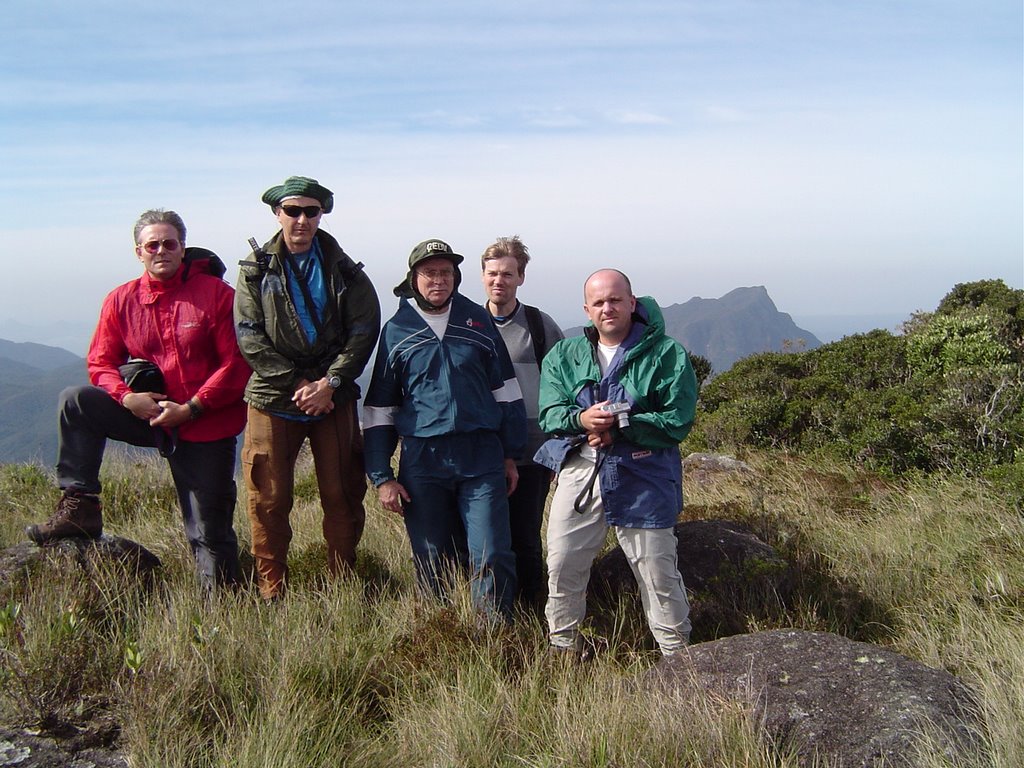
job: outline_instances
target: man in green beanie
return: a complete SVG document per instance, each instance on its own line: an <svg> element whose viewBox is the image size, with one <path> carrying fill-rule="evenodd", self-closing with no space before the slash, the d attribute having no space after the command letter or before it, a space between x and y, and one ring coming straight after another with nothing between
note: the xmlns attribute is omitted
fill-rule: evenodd
<svg viewBox="0 0 1024 768"><path fill-rule="evenodd" d="M293 176L265 191L260 200L270 206L282 229L242 263L235 298L235 324L240 349L253 370L245 394L249 414L242 455L259 589L263 598L274 599L282 595L287 575L287 554L292 534L289 518L293 503L294 467L301 444L309 438L321 500L329 570L333 575L353 566L365 519L363 500L366 491L361 436L355 407L361 391L355 381L366 365L380 329L380 307L376 292L360 263L354 263L332 236L319 229L321 218L333 209L333 193L311 177Z"/></svg>

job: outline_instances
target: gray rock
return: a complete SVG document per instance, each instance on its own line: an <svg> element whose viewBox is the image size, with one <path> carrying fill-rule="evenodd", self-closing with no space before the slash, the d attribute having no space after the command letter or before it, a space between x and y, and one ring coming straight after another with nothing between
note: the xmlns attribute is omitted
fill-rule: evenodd
<svg viewBox="0 0 1024 768"><path fill-rule="evenodd" d="M0 588L8 590L22 586L29 573L54 557L63 557L77 563L88 573L93 573L100 563L119 563L135 572L144 585L149 586L156 570L162 566L159 558L137 542L120 537L104 535L98 539L76 538L64 539L42 546L29 542L24 542L0 551Z"/></svg>
<svg viewBox="0 0 1024 768"><path fill-rule="evenodd" d="M916 766L923 732L936 739L949 759L963 758L982 765L980 723L975 719L972 693L958 678L875 645L857 642L833 634L790 630L777 630L730 637L689 647L686 652L663 660L647 674L647 684L713 690L749 705L770 736L778 745L795 749L803 765L812 765L815 755L839 761L844 768L873 766L881 759L888 766Z"/></svg>
<svg viewBox="0 0 1024 768"><path fill-rule="evenodd" d="M749 618L769 618L776 615L792 593L792 575L788 563L773 549L740 524L722 520L698 520L675 525L679 569L690 597L694 640L714 638L746 631ZM639 610L639 592L632 572L621 548L616 547L596 561L592 570L589 590L595 610L599 611L602 604L613 603L621 596L633 601Z"/></svg>
<svg viewBox="0 0 1024 768"><path fill-rule="evenodd" d="M57 740L31 730L15 729L0 727L0 767L15 766L19 768L126 768L129 764L125 756L112 749L101 746L86 746L80 749L68 748L71 742L64 742L64 746Z"/></svg>
<svg viewBox="0 0 1024 768"><path fill-rule="evenodd" d="M705 485L712 481L714 475L725 474L735 474L752 476L754 472L751 467L744 462L725 455L704 453L691 453L683 459L683 470L686 481L701 485Z"/></svg>

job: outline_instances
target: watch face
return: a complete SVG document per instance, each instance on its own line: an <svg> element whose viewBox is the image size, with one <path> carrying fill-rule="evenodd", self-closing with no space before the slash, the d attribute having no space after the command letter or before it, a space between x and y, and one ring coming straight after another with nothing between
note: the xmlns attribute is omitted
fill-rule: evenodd
<svg viewBox="0 0 1024 768"><path fill-rule="evenodd" d="M332 389L336 389L340 386L341 382L340 377L336 376L332 376L328 378L328 384Z"/></svg>

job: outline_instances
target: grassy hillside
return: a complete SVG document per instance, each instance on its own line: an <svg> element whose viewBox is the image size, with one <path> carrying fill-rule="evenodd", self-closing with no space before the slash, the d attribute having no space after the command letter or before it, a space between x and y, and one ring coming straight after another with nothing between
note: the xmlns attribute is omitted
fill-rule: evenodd
<svg viewBox="0 0 1024 768"><path fill-rule="evenodd" d="M407 540L400 519L371 502L356 576L332 583L322 580L325 562L311 466L301 465L289 598L279 604L263 605L252 588L206 602L197 592L169 477L161 462L120 460L104 467L108 531L142 542L161 557L166 568L150 595L123 574L104 570L84 580L77 564L59 563L0 593L0 722L90 727L116 738L135 766L516 766L795 766L793 758L767 749L750 714L707 694L654 701L631 682L656 660L639 615L621 614L613 629L591 639L607 651L584 667L563 667L546 656L542 627L524 616L507 630L480 625L463 592L447 607L416 599ZM1007 768L1024 764L1024 532L1021 518L986 481L955 474L888 479L833 460L796 458L780 451L747 451L741 456L756 470L752 480L727 475L702 488L687 484L687 517L732 519L748 523L798 567L797 599L773 625L826 630L881 644L962 677L977 690L989 748L981 764ZM58 498L49 477L32 465L0 467L0 548L21 541L23 525L44 516ZM952 765L940 755L925 755L921 767ZM249 541L247 522L240 519L240 538Z"/></svg>
<svg viewBox="0 0 1024 768"><path fill-rule="evenodd" d="M299 466L290 594L283 602L265 605L252 588L207 599L198 593L167 468L156 460L111 457L104 469L107 531L144 543L165 565L152 592L118 569L58 562L0 587L0 721L115 742L137 766L509 766L691 766L795 767L795 756L769 747L753 714L706 691L654 699L634 681L658 659L638 610L623 604L591 617L586 633L600 653L588 666L569 666L546 654L544 630L533 617L522 616L510 627L488 626L473 612L464 583L449 605L417 597L402 520L368 499L368 521L355 575L327 582L315 481L308 459ZM933 313L916 317L902 337L879 330L799 354L755 355L704 388L697 427L682 450L726 447L755 471L686 483L685 519L728 519L746 524L787 559L796 573L793 598L748 620L749 631L782 627L828 631L880 645L960 677L974 689L985 751L973 766L1013 768L1024 764L1024 339L1024 292L987 281L957 286ZM0 548L22 541L25 524L45 518L58 498L50 477L35 464L0 466ZM916 764L926 768L961 765L927 747ZM243 514L236 525L244 545L250 534Z"/></svg>

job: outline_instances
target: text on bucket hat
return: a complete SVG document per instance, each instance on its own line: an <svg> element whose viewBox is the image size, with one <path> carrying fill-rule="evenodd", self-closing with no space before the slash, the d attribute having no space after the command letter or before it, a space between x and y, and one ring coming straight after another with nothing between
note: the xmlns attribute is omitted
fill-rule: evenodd
<svg viewBox="0 0 1024 768"><path fill-rule="evenodd" d="M465 258L461 255L454 253L450 245L443 241L436 239L429 239L418 244L412 251L409 258L409 270L414 269L417 264L432 258L443 258L449 260L455 265L460 264Z"/></svg>

